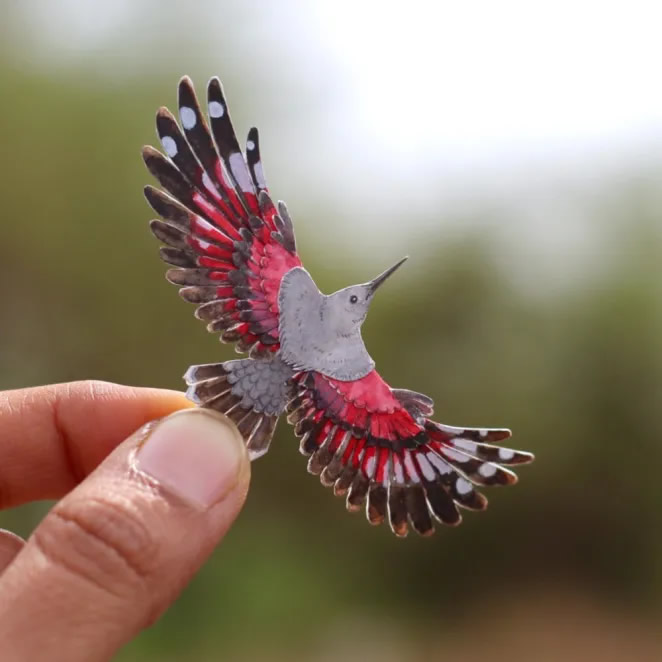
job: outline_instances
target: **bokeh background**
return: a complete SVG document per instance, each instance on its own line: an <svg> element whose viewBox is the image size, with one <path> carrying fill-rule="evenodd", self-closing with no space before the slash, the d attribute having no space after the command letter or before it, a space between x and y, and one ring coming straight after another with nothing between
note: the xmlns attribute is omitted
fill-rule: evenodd
<svg viewBox="0 0 662 662"><path fill-rule="evenodd" d="M150 180L138 153L144 143L155 143L153 116L158 105L174 105L177 79L188 72L201 89L210 75L222 76L239 132L259 125L270 189L289 204L305 263L325 292L370 278L405 253L412 258L378 297L363 330L366 342L388 382L434 396L438 419L450 424L513 427L515 444L538 455L514 489L492 490L488 513L467 515L460 530L439 530L433 539L396 540L385 527L372 529L309 475L288 427L282 424L270 454L256 464L248 504L227 540L169 613L122 652L118 660L355 660L387 662L405 660L661 660L662 595L662 414L662 118L660 12L659 2L538 1L386 2L330 0L159 2L28 1L0 2L0 203L0 389L88 378L179 389L186 366L236 356L208 334L164 279L141 188ZM37 504L0 514L0 524L27 535L50 504Z"/></svg>

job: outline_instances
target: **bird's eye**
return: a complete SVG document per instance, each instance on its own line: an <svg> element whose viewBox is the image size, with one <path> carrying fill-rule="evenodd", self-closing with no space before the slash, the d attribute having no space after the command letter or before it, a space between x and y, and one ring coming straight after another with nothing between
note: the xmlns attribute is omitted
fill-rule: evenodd
<svg viewBox="0 0 662 662"><path fill-rule="evenodd" d="M352 295L349 300L352 304L356 303L358 301L358 297L356 295Z"/></svg>

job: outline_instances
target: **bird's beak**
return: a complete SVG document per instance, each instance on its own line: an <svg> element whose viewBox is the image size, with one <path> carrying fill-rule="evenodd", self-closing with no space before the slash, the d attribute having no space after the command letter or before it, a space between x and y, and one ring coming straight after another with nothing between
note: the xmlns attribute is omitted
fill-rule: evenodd
<svg viewBox="0 0 662 662"><path fill-rule="evenodd" d="M406 256L389 268L382 273L374 279L368 283L370 294L371 297L382 283L399 268L408 258L408 256Z"/></svg>

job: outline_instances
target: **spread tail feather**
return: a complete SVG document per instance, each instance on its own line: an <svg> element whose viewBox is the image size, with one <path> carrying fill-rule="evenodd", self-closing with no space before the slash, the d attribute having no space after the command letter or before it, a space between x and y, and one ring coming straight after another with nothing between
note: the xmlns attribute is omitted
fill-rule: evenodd
<svg viewBox="0 0 662 662"><path fill-rule="evenodd" d="M272 415L256 410L254 406L233 384L231 372L228 363L238 363L234 362L206 364L191 366L184 375L188 388L186 395L190 400L202 407L212 409L225 415L234 422L245 441L250 460L255 460L267 452L275 430L279 415Z"/></svg>

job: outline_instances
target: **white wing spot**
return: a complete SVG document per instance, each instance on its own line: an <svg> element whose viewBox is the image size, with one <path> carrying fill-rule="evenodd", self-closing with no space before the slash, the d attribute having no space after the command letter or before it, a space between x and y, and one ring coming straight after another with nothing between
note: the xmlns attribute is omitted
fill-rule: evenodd
<svg viewBox="0 0 662 662"><path fill-rule="evenodd" d="M235 152L230 155L229 160L230 167L234 176L236 179L242 192L253 192L253 188L243 156L239 152Z"/></svg>
<svg viewBox="0 0 662 662"><path fill-rule="evenodd" d="M394 473L395 482L399 484L404 484L405 480L404 478L404 474L401 462L396 458L394 457L393 471Z"/></svg>
<svg viewBox="0 0 662 662"><path fill-rule="evenodd" d="M470 459L468 456L454 449L446 447L442 449L442 453L448 458L457 462L462 463L469 461Z"/></svg>
<svg viewBox="0 0 662 662"><path fill-rule="evenodd" d="M514 457L515 453L512 449L506 448L500 448L498 454L500 459L504 461L506 461L510 460Z"/></svg>
<svg viewBox="0 0 662 662"><path fill-rule="evenodd" d="M386 462L383 473L382 483L385 487L389 485L390 481L391 469L392 462L390 456L388 456Z"/></svg>
<svg viewBox="0 0 662 662"><path fill-rule="evenodd" d="M262 165L261 160L254 164L254 170L256 181L257 179L258 186L262 188L266 188L266 182Z"/></svg>
<svg viewBox="0 0 662 662"><path fill-rule="evenodd" d="M435 480L436 474L432 466L427 459L422 453L417 456L417 460L424 477L431 482Z"/></svg>
<svg viewBox="0 0 662 662"><path fill-rule="evenodd" d="M372 478L374 474L376 465L376 459L375 455L371 455L368 459L366 463L366 467L365 472L367 478Z"/></svg>
<svg viewBox="0 0 662 662"><path fill-rule="evenodd" d="M447 425L442 424L438 424L440 429L452 435L456 436L460 436L467 431L463 428Z"/></svg>
<svg viewBox="0 0 662 662"><path fill-rule="evenodd" d="M216 101L211 101L208 106L209 112L210 117L215 118L219 118L223 116L225 111L224 106L220 102Z"/></svg>
<svg viewBox="0 0 662 662"><path fill-rule="evenodd" d="M435 453L430 450L427 454L428 459L431 464L435 466L441 475L444 475L452 472L453 470L451 466Z"/></svg>
<svg viewBox="0 0 662 662"><path fill-rule="evenodd" d="M188 130L196 126L197 119L195 111L191 107L183 106L179 109L180 117L183 127Z"/></svg>
<svg viewBox="0 0 662 662"><path fill-rule="evenodd" d="M412 482L416 483L420 483L420 478L417 471L415 467L411 456L410 451L406 450L404 454L404 464L408 475Z"/></svg>
<svg viewBox="0 0 662 662"><path fill-rule="evenodd" d="M202 182L205 187L206 188L210 191L212 192L216 192L215 186L214 185L212 181L206 172L204 172L202 178Z"/></svg>
<svg viewBox="0 0 662 662"><path fill-rule="evenodd" d="M479 435L482 437L486 437L488 434L488 430L486 429L480 429L479 431Z"/></svg>
<svg viewBox="0 0 662 662"><path fill-rule="evenodd" d="M177 155L178 149L175 141L172 137L168 136L163 136L161 140L163 147L169 157L173 157Z"/></svg>
<svg viewBox="0 0 662 662"><path fill-rule="evenodd" d="M255 145L254 141L250 140L248 140L246 144L246 146L247 150L251 151L255 149Z"/></svg>
<svg viewBox="0 0 662 662"><path fill-rule="evenodd" d="M497 471L497 468L494 464L486 463L480 466L478 470L479 474L486 478L489 478L495 475Z"/></svg>
<svg viewBox="0 0 662 662"><path fill-rule="evenodd" d="M459 495L465 495L471 492L473 488L470 482L461 477L459 477L456 482L456 489Z"/></svg>
<svg viewBox="0 0 662 662"><path fill-rule="evenodd" d="M477 445L475 442L461 438L456 438L452 440L453 445L457 447L470 453L474 453L476 451Z"/></svg>

